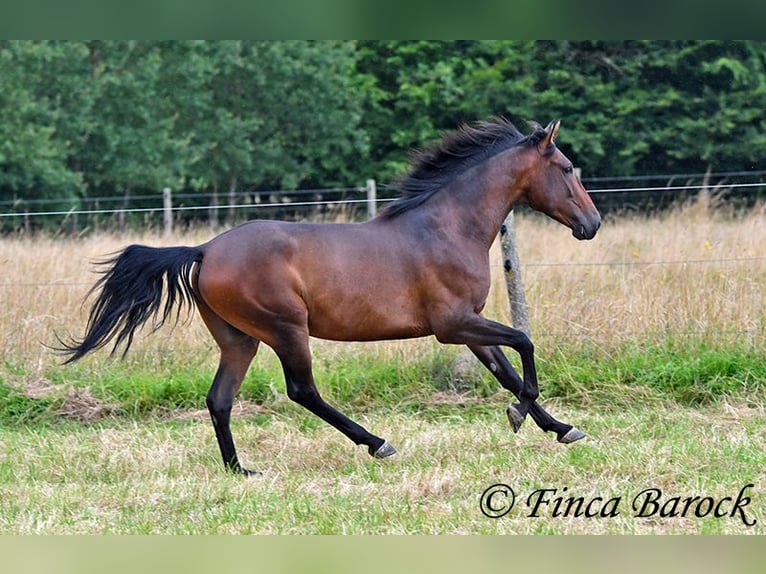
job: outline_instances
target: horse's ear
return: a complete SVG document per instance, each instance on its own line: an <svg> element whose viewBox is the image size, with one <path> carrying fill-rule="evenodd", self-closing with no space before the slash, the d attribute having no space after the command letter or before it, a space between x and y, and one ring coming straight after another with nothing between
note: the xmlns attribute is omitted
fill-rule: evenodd
<svg viewBox="0 0 766 574"><path fill-rule="evenodd" d="M560 125L560 120L554 120L549 123L545 129L545 134L539 144L539 150L543 153L550 152L555 144L556 137L557 138Z"/></svg>
<svg viewBox="0 0 766 574"><path fill-rule="evenodd" d="M550 133L550 143L553 144L555 143L555 139L557 138L560 125L560 120L557 120L550 122L546 129L546 132Z"/></svg>

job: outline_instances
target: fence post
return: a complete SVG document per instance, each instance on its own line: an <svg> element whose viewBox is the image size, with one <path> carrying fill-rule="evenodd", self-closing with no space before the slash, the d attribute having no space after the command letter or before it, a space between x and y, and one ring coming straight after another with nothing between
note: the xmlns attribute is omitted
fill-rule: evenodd
<svg viewBox="0 0 766 574"><path fill-rule="evenodd" d="M503 261L504 274L511 312L512 326L530 336L530 322L520 270L520 261L516 247L513 211L511 211L502 224L500 232L500 239ZM452 373L460 380L469 380L473 377L478 377L481 371L479 363L468 349L463 349L457 354Z"/></svg>
<svg viewBox="0 0 766 574"><path fill-rule="evenodd" d="M171 235L173 225L172 208L172 193L170 187L166 187L162 189L163 201L163 209L164 235L167 236Z"/></svg>
<svg viewBox="0 0 766 574"><path fill-rule="evenodd" d="M95 233L99 233L100 231L99 216L98 212L100 209L100 204L97 199L94 203L94 208L93 208L96 213L93 214L91 219L93 227Z"/></svg>
<svg viewBox="0 0 766 574"><path fill-rule="evenodd" d="M501 245L504 273L511 312L513 327L524 332L527 336L531 336L529 317L520 267L520 261L516 247L515 240L514 217L512 210L506 218L501 228Z"/></svg>
<svg viewBox="0 0 766 574"><path fill-rule="evenodd" d="M237 177L232 177L230 181L228 192L228 208L226 218L226 225L230 227L234 226L236 220L235 217L235 206L237 202Z"/></svg>
<svg viewBox="0 0 766 574"><path fill-rule="evenodd" d="M368 179L366 183L367 201L367 212L370 219L375 217L377 212L376 203L376 183L374 179Z"/></svg>
<svg viewBox="0 0 766 574"><path fill-rule="evenodd" d="M209 223L210 229L214 231L218 229L219 225L219 202L218 185L214 183L212 194L208 208L208 213Z"/></svg>

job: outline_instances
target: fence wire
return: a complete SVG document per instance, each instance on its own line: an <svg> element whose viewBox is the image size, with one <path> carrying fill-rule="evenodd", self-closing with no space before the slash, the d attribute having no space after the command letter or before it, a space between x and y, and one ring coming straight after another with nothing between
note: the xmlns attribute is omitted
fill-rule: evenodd
<svg viewBox="0 0 766 574"><path fill-rule="evenodd" d="M757 261L766 261L766 256L753 256L751 257L719 258L713 259L682 259L670 260L636 261L594 262L545 262L521 263L522 270L526 268L586 267L630 267L653 266L690 265L719 265L743 263L749 263ZM0 282L0 287L6 288L15 287L59 287L90 286L93 282L83 281L58 281L46 282L22 281L20 282ZM492 263L489 267L498 268L503 268L502 263Z"/></svg>
<svg viewBox="0 0 766 574"><path fill-rule="evenodd" d="M61 204L62 200L49 200L43 199L2 201L0 205L6 205L17 209L0 213L0 220L10 218L62 217L66 218L80 216L160 213L164 211L179 212L202 212L207 211L281 209L310 208L368 204L370 198L351 199L341 198L333 199L270 201L263 202L258 200L241 203L208 203L204 205L177 205L167 208L162 205L162 194L130 197L130 201L158 201L155 207L128 207L81 209L76 208L34 211L20 208L30 205ZM587 190L593 195L656 193L697 191L730 192L740 190L746 191L766 187L766 182L752 182L748 183L678 185L627 187L605 187ZM282 196L309 195L319 196L336 193L364 193L367 189L357 187L280 191L257 191L244 194L254 198ZM214 196L207 194L178 193L173 196L174 200L207 199L212 202ZM80 202L97 204L103 202L125 201L125 198L114 197L84 198ZM397 197L378 197L372 200L376 205L394 201ZM394 189L382 184L379 189L390 191ZM227 198L223 195L216 198L220 200ZM602 178L610 181L617 178Z"/></svg>

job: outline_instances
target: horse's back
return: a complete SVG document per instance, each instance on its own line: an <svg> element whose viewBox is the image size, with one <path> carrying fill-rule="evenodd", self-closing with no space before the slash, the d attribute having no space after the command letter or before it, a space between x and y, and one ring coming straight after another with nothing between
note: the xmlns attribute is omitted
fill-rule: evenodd
<svg viewBox="0 0 766 574"><path fill-rule="evenodd" d="M252 221L215 238L203 246L204 256L200 269L198 283L201 295L209 305L231 323L244 330L251 327L257 337L263 339L281 324L296 326L303 324L313 336L338 340L369 340L410 337L430 334L423 312L413 257L402 247L400 235L388 234L376 224L322 224L269 221Z"/></svg>
<svg viewBox="0 0 766 574"><path fill-rule="evenodd" d="M203 246L206 261L220 267L226 267L227 272L248 275L252 273L262 274L266 270L278 273L285 268L294 267L307 279L313 276L324 277L332 273L361 273L366 261L391 247L391 238L382 238L371 233L369 228L360 224L329 224L256 220L240 226L218 236ZM257 267L259 271L251 270L250 266Z"/></svg>

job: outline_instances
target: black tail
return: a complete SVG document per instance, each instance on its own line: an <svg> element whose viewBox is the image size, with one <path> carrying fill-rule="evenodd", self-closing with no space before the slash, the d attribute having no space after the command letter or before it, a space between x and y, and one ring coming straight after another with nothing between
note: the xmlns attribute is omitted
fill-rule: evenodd
<svg viewBox="0 0 766 574"><path fill-rule="evenodd" d="M202 250L195 247L176 247L156 248L132 244L113 258L99 263L108 267L103 271L103 275L89 292L89 296L101 289L90 311L86 332L82 340L60 341L59 351L69 356L64 364L76 361L92 350L100 349L116 338L112 353L124 343L123 357L131 345L135 330L152 318L153 331L159 329L173 313L176 308L176 318L183 307L193 307L195 297L192 282L192 271L194 264L202 260ZM161 305L165 295L165 303Z"/></svg>

